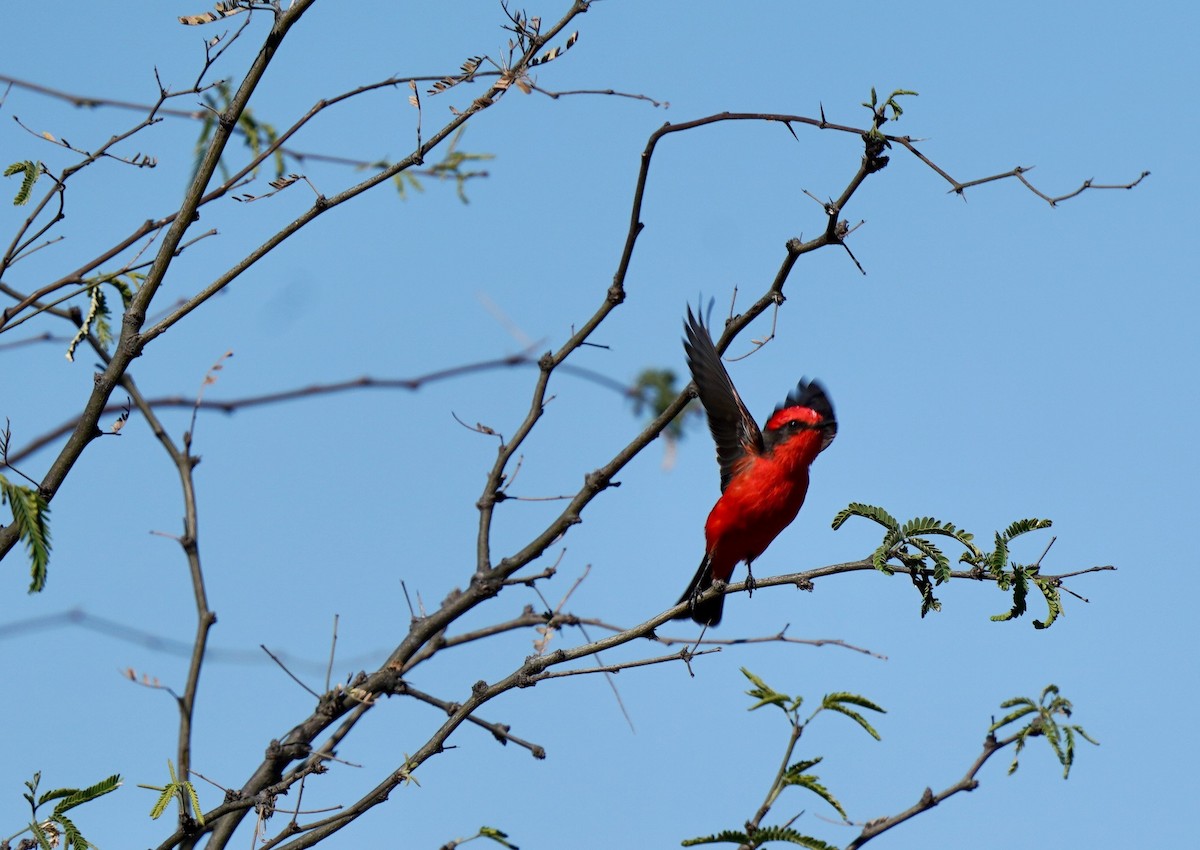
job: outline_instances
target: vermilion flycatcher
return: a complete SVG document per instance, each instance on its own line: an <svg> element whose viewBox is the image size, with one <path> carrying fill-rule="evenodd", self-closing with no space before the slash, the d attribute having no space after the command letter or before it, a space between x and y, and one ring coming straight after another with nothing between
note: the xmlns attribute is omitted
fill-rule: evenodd
<svg viewBox="0 0 1200 850"><path fill-rule="evenodd" d="M710 513L705 526L706 550L697 572L679 602L690 602L689 608L676 618L689 618L700 624L714 627L721 621L724 595L697 602L699 596L716 581L728 582L737 563L746 561L751 584L750 565L796 517L804 501L809 484L809 468L817 455L831 444L838 427L831 402L819 382L802 379L759 430L739 396L717 352L707 327L688 308L684 346L688 363L715 442L720 470L722 494Z"/></svg>

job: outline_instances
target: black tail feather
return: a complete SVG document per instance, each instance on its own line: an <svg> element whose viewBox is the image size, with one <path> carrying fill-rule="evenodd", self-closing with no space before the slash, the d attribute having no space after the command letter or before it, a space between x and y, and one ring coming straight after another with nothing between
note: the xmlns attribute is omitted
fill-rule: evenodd
<svg viewBox="0 0 1200 850"><path fill-rule="evenodd" d="M709 559L706 553L688 587L677 603L689 603L688 609L673 619L691 619L698 624L708 626L717 626L721 621L725 596L721 594L701 602L696 602L697 597L714 584Z"/></svg>

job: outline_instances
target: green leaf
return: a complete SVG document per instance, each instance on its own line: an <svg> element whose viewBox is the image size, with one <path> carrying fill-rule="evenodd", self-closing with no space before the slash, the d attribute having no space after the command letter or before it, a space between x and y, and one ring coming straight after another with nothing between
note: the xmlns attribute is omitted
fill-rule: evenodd
<svg viewBox="0 0 1200 850"><path fill-rule="evenodd" d="M839 703L833 703L822 706L826 709L842 714L852 719L857 723L876 740L881 740L881 736L861 714Z"/></svg>
<svg viewBox="0 0 1200 850"><path fill-rule="evenodd" d="M995 536L995 549L988 559L988 568L993 575L1000 575L1006 566L1008 561L1009 551L1007 545L1007 535L1002 536L998 531Z"/></svg>
<svg viewBox="0 0 1200 850"><path fill-rule="evenodd" d="M792 773L791 768L784 776L785 784L806 788L823 799L837 811L846 820L847 815L842 805L819 781L819 777L811 774Z"/></svg>
<svg viewBox="0 0 1200 850"><path fill-rule="evenodd" d="M879 507L854 502L850 504L836 515L831 526L836 530L851 516L858 516L873 520L892 532L899 528L898 522L885 510Z"/></svg>
<svg viewBox="0 0 1200 850"><path fill-rule="evenodd" d="M833 692L825 695L823 699L823 707L829 707L835 703L848 703L880 713L888 713L885 709L872 701L860 695L847 692Z"/></svg>
<svg viewBox="0 0 1200 850"><path fill-rule="evenodd" d="M1025 568L1015 566L1011 574L1011 585L1013 592L1013 603L1009 612L992 616L991 621L1007 621L1021 616L1027 611L1026 602L1028 587L1028 574Z"/></svg>
<svg viewBox="0 0 1200 850"><path fill-rule="evenodd" d="M897 89L888 98L885 105L893 111L892 120L898 120L903 113L903 109L900 106L896 98L902 96L917 96L917 92L909 90Z"/></svg>
<svg viewBox="0 0 1200 850"><path fill-rule="evenodd" d="M1065 747L1065 760L1062 762L1064 766L1063 779L1069 778L1069 772L1074 760L1075 746L1075 737L1074 730L1070 727L1064 727L1064 733L1066 742Z"/></svg>
<svg viewBox="0 0 1200 850"><path fill-rule="evenodd" d="M36 822L31 822L29 828L33 834L41 850L55 850L58 843L57 840L52 843L46 832L40 824Z"/></svg>
<svg viewBox="0 0 1200 850"><path fill-rule="evenodd" d="M813 837L804 835L788 827L778 826L765 826L756 830L751 839L745 832L728 830L709 836L683 840L682 847L724 843L740 846L745 845L756 848L773 841L784 842L815 850L837 850L837 848Z"/></svg>
<svg viewBox="0 0 1200 850"><path fill-rule="evenodd" d="M72 848L72 850L88 850L92 846L82 835L78 829L71 820L60 814L51 819L62 827L63 839L62 844L63 848Z"/></svg>
<svg viewBox="0 0 1200 850"><path fill-rule="evenodd" d="M71 788L62 788L45 792L38 798L37 805L39 807L52 800L68 797L77 792L79 789ZM25 796L29 799L28 795Z"/></svg>
<svg viewBox="0 0 1200 850"><path fill-rule="evenodd" d="M393 175L393 181L395 184L399 195L402 200L407 198L406 184L418 192L424 193L424 188L419 179L407 171L400 171Z"/></svg>
<svg viewBox="0 0 1200 850"><path fill-rule="evenodd" d="M818 757L814 759L803 760L788 766L785 772L785 778L791 774L799 775L820 763L824 757Z"/></svg>
<svg viewBox="0 0 1200 850"><path fill-rule="evenodd" d="M146 276L140 273L130 271L121 276L114 277L106 281L116 289L121 296L123 307L127 309L130 305L134 294L144 280ZM122 276L128 278L129 282L122 280Z"/></svg>
<svg viewBox="0 0 1200 850"><path fill-rule="evenodd" d="M109 314L106 300L98 282L90 287L90 303L88 312L69 345L66 354L67 360L73 362L75 351L79 343L83 341L92 330L94 323L99 342L105 349L112 340L111 330L108 322Z"/></svg>
<svg viewBox="0 0 1200 850"><path fill-rule="evenodd" d="M1052 521L1048 519L1029 518L1015 521L1005 530L1004 535L1006 542L1030 531L1052 527Z"/></svg>
<svg viewBox="0 0 1200 850"><path fill-rule="evenodd" d="M1070 769L1074 762L1076 750L1075 745L1077 736L1095 745L1099 744L1085 733L1081 726L1059 724L1057 717L1070 717L1073 709L1070 701L1061 695L1057 686L1050 684L1044 688L1037 703L1028 698L1013 698L1002 703L1003 708L1018 707L1018 710L993 723L989 731L993 733L999 728L1026 717L1030 718L1028 722L1016 735L1013 761L1007 773L1012 774L1017 770L1019 757L1029 738L1044 737L1064 768L1063 779L1068 778Z"/></svg>
<svg viewBox="0 0 1200 850"><path fill-rule="evenodd" d="M84 789L65 789L71 792L55 807L53 815L57 816L75 807L91 801L114 791L121 786L122 780L120 774L114 774Z"/></svg>
<svg viewBox="0 0 1200 850"><path fill-rule="evenodd" d="M10 164L3 172L5 178L19 173L24 175L19 189L13 200L13 205L25 205L30 200L33 188L42 172L42 167L41 163L27 160Z"/></svg>
<svg viewBox="0 0 1200 850"><path fill-rule="evenodd" d="M743 832L726 830L713 835L682 840L681 845L686 847L706 844L729 843L737 845L750 844L749 837Z"/></svg>
<svg viewBox="0 0 1200 850"><path fill-rule="evenodd" d="M772 841L788 843L814 850L838 850L836 847L814 837L803 834L789 827L781 826L768 826L759 828L754 834L754 846L760 846Z"/></svg>
<svg viewBox="0 0 1200 850"><path fill-rule="evenodd" d="M934 578L938 585L950 580L951 569L949 560L935 544L920 537L916 537L909 540L910 544L928 557L934 561Z"/></svg>
<svg viewBox="0 0 1200 850"><path fill-rule="evenodd" d="M967 531L956 527L953 523L941 521L931 517L912 519L900 529L903 539L909 539L919 535L925 535L934 534L953 538L967 549L972 558L983 555L974 544L974 535Z"/></svg>
<svg viewBox="0 0 1200 850"><path fill-rule="evenodd" d="M23 797L30 805L35 815L37 804L34 799L34 794L36 794L37 785L40 780L40 772L35 772L32 782L28 780L24 783L29 792L23 792Z"/></svg>
<svg viewBox="0 0 1200 850"><path fill-rule="evenodd" d="M1007 775L1013 775L1017 770L1019 766L1019 757L1025 745L1025 736L1022 736L1017 739L1014 751L1014 757L1007 771Z"/></svg>
<svg viewBox="0 0 1200 850"><path fill-rule="evenodd" d="M203 814L194 784L189 781L186 781L181 784L187 798L191 805L193 815L199 826L204 826L204 821Z"/></svg>
<svg viewBox="0 0 1200 850"><path fill-rule="evenodd" d="M994 723L989 727L989 731L994 732L1009 724L1038 710L1031 702L1028 702L1016 711L1012 712ZM1001 707L1007 707L1003 702Z"/></svg>
<svg viewBox="0 0 1200 850"><path fill-rule="evenodd" d="M914 535L925 534L941 529L941 522L931 517L919 517L910 520L903 524L900 529L901 535L906 539Z"/></svg>
<svg viewBox="0 0 1200 850"><path fill-rule="evenodd" d="M1045 621L1033 620L1034 629L1042 629L1049 628L1062 612L1061 598L1056 585L1050 580L1035 578L1034 582L1045 598L1048 608L1048 615Z"/></svg>
<svg viewBox="0 0 1200 850"><path fill-rule="evenodd" d="M1050 722L1043 727L1043 733L1048 743L1052 748L1060 764L1064 765L1064 780L1067 776L1073 757L1073 748L1068 749L1064 744L1065 735L1060 733L1060 729L1057 724Z"/></svg>
<svg viewBox="0 0 1200 850"><path fill-rule="evenodd" d="M179 789L177 784L171 783L164 787L151 809L150 816L153 819L158 819L164 813L171 802L176 796Z"/></svg>
<svg viewBox="0 0 1200 850"><path fill-rule="evenodd" d="M478 832L478 836L488 838L510 850L519 850L518 846L507 841L508 835L499 829L487 826L481 826Z"/></svg>
<svg viewBox="0 0 1200 850"><path fill-rule="evenodd" d="M922 605L920 615L923 619L930 611L939 612L943 609L940 602L932 593L930 587L926 585L923 590Z"/></svg>
<svg viewBox="0 0 1200 850"><path fill-rule="evenodd" d="M48 525L49 504L38 490L11 483L0 474L0 505L7 501L11 507L14 523L18 529L19 539L26 541L31 563L31 582L28 593L41 592L45 587L50 547L50 537Z"/></svg>
<svg viewBox="0 0 1200 850"><path fill-rule="evenodd" d="M745 693L758 701L746 710L753 711L765 705L777 705L786 711L787 704L792 700L788 695L776 691L768 685L759 677L745 668L741 668L741 672L756 686Z"/></svg>
<svg viewBox="0 0 1200 850"><path fill-rule="evenodd" d="M679 394L679 378L675 371L668 369L645 369L635 379L632 389L633 414L640 417L645 412L655 418L665 412ZM684 436L684 429L690 414L702 410L695 399L684 408L683 413L672 420L664 431L668 436L678 439Z"/></svg>

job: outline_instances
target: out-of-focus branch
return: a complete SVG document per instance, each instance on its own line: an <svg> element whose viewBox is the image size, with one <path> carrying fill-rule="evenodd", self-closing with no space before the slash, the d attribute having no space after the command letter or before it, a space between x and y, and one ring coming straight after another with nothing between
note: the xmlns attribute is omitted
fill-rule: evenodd
<svg viewBox="0 0 1200 850"><path fill-rule="evenodd" d="M148 399L146 403L153 409L183 408L232 414L240 410L323 396L370 389L415 391L427 384L484 371L537 365L536 359L526 351L516 354L447 368L408 378L379 378L368 376L231 399L197 399L180 396L166 396ZM9 455L9 464L18 463L50 445L77 427L80 417L75 417L40 435ZM564 363L563 371L602 386L629 398L638 397L638 390L597 371ZM102 416L117 414L124 410L124 405L108 404L102 412ZM47 334L18 343L26 344L57 339Z"/></svg>
<svg viewBox="0 0 1200 850"><path fill-rule="evenodd" d="M159 122L164 103L173 98L201 93L206 89L199 78L193 87L182 91L170 92L159 83L159 94L156 103L144 106L145 117L137 124L111 137L93 152L79 150L61 139L34 133L38 138L81 154L81 160L66 168L57 177L45 171L55 184L43 197L17 232L9 247L0 259L0 279L9 267L33 251L29 246L65 217L64 196L67 183L75 174L103 159L108 158L130 163L127 159L110 153L113 147ZM59 279L26 296L20 295L5 285L0 285L0 290L16 299L18 303L0 313L0 332L10 327L9 320L28 306L35 305L48 294L67 285L82 281L84 274L125 250L144 236L155 232L168 222L157 222L146 222L129 237L74 273ZM58 198L58 212L40 229L25 239L25 234L53 198ZM12 78L0 77L12 85L30 85ZM200 78L212 65L212 57L205 64ZM150 164L143 160L142 165Z"/></svg>

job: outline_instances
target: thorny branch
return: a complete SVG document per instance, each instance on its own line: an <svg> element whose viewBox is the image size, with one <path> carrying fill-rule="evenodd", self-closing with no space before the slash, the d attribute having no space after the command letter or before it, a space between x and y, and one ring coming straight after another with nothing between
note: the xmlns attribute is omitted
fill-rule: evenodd
<svg viewBox="0 0 1200 850"><path fill-rule="evenodd" d="M541 747L511 736L507 726L481 720L476 712L500 694L564 675L620 669L675 660L687 661L705 651L684 650L665 656L593 668L559 668L642 638L651 638L684 604L595 641L530 657L497 682L478 681L463 701L451 702L414 690L403 677L442 649L548 620L530 611L511 621L455 637L447 633L462 615L489 600L576 524L590 501L616 483L615 476L665 429L694 395L690 386L614 456L591 473L560 514L524 546L497 560L492 551L492 527L512 462L543 414L553 373L567 369L566 361L625 298L626 280L643 223L640 215L657 144L669 135L727 121L752 121L804 125L862 136L866 147L860 166L839 197L825 205L825 230L811 240L789 239L776 274L761 298L727 324L717 344L720 352L759 314L784 302L783 289L798 258L823 246L844 245L851 228L841 217L860 185L886 165L885 144L898 143L948 181L956 192L986 182L1013 177L1052 204L1091 188L1126 188L1087 183L1073 193L1052 199L1029 184L1023 168L975 181L958 182L916 150L909 138L881 134L885 118L880 110L871 128L862 129L796 115L761 113L724 113L661 128L651 135L642 154L628 228L616 271L596 311L556 350L542 354L528 412L509 441L502 440L478 504L480 516L473 575L466 589L453 591L432 613L415 616L406 634L381 667L321 694L313 713L268 747L265 758L241 788L231 791L226 802L206 813L203 827L187 821L159 847L193 846L207 833L212 850L225 847L243 818L262 800L284 793L307 776L322 772L338 746L381 697L407 695L436 706L448 715L432 736L357 801L328 816L303 825L295 821L261 846L297 849L313 846L382 802L430 758L443 751L451 735L465 722L481 725L503 741L514 741L538 756ZM128 373L132 361L152 342L318 216L424 161L424 156L476 114L494 104L511 84L516 85L547 43L590 7L590 0L577 0L561 20L545 31L531 20L510 13L520 51L486 91L405 159L381 169L362 182L330 197L319 196L309 209L160 320L147 328L147 312L199 208L235 188L319 111L364 91L410 81L391 79L321 101L235 175L205 192L238 120L283 38L315 0L296 0L285 10L277 11L269 34L221 120L196 176L177 211L149 222L87 265L29 296L0 289L29 307L57 288L81 282L86 274L154 233L162 240L145 281L128 307L115 351L106 360L82 415L70 425L70 437L40 484L46 499L52 498L96 432L111 393L120 385L130 394L179 470L185 501L183 545L192 577L199 622L186 689L181 700L180 769L188 775L191 711L212 618L200 569L192 474L196 458L174 444L155 418L154 403L141 396ZM758 580L758 588L784 584L806 587L821 577L873 568L867 559ZM307 388L238 402L239 407L372 385L359 382L322 390ZM47 231L24 238L36 217L32 217L7 254L10 264ZM0 557L17 542L15 528L0 529ZM989 580L973 573L954 573L955 577ZM740 592L746 585L733 584L725 592ZM990 752L965 777L969 781ZM874 836L865 830L858 845ZM1066 576L1111 568L1096 567Z"/></svg>
<svg viewBox="0 0 1200 850"><path fill-rule="evenodd" d="M846 850L857 850L869 841L890 829L935 806L952 796L961 792L972 791L978 787L979 783L976 777L986 762L996 753L1016 742L1020 737L1019 733L998 740L992 733L985 739L982 751L961 779L936 794L928 786L924 791L920 800L907 810L892 816L879 818L868 822L857 837L846 846Z"/></svg>
<svg viewBox="0 0 1200 850"><path fill-rule="evenodd" d="M188 777L191 766L192 733L200 674L205 660L209 634L217 616L209 607L200 557L199 541L198 510L193 472L199 458L191 454L192 432L185 433L181 449L169 435L134 383L132 377L126 372L119 381L148 422L155 436L168 454L178 473L184 501L183 530L178 542L184 553L193 592L197 621L184 691L177 699L180 717L176 759L180 777ZM188 827L191 822L190 815L181 807L180 814L181 826ZM182 848L194 846L194 842L190 840L181 843Z"/></svg>
<svg viewBox="0 0 1200 850"><path fill-rule="evenodd" d="M175 254L192 222L202 201L204 190L215 171L231 135L236 119L246 108L252 95L288 31L316 0L297 0L288 9L275 17L269 34L233 98L226 115L214 131L212 140L177 212L163 234L154 262L141 286L133 295L125 312L118 341L104 370L96 375L93 388L77 426L42 480L40 490L44 499L52 500L79 458L98 432L97 423L111 394L120 383L136 357L140 355L146 342L142 334L148 307L164 281ZM0 558L13 548L18 538L18 529L10 525L0 530Z"/></svg>
<svg viewBox="0 0 1200 850"><path fill-rule="evenodd" d="M503 74L490 88L405 159L378 171L367 179L331 197L318 197L312 207L151 328L144 328L148 307L164 280L176 252L199 207L234 188L291 135L327 105L360 93L365 87L318 104L251 162L214 190L205 192L241 115L285 35L316 0L298 0L275 16L268 36L220 120L179 210L155 222L148 222L103 256L112 258L145 236L166 227L159 249L148 274L125 313L118 342L105 370L97 376L93 391L74 430L40 484L42 496L50 502L82 453L98 432L96 424L120 378L146 345L225 287L255 263L323 213L388 180L404 170L423 163L426 155L477 113L493 105L507 90ZM588 10L590 0L577 0L564 18L544 33L535 33L524 40L524 51L509 74L529 66L547 41L558 35L572 19ZM18 530L12 525L0 529L0 558L13 548L18 538ZM90 262L80 274L70 275L50 287L79 280L104 259Z"/></svg>

